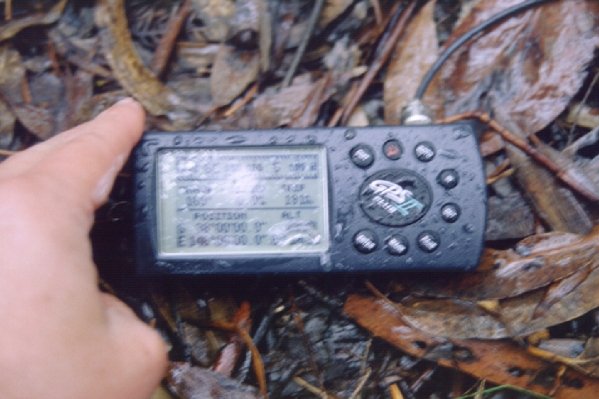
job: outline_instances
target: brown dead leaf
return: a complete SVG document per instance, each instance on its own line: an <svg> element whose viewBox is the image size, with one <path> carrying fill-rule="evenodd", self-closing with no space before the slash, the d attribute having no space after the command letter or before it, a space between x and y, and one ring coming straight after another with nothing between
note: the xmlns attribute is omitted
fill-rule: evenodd
<svg viewBox="0 0 599 399"><path fill-rule="evenodd" d="M274 128L290 124L293 120L294 116L298 115L305 107L305 103L309 100L310 95L316 87L317 83L313 82L309 73L295 77L291 86L283 88L279 91L272 89L267 89L264 93L260 94L254 102L255 115L256 119L256 127L261 128Z"/></svg>
<svg viewBox="0 0 599 399"><path fill-rule="evenodd" d="M437 1L433 0L428 2L410 22L407 28L405 36L398 44L388 66L387 73L384 84L385 122L389 124L399 124L402 108L412 99L420 81L428 69L436 60L438 53L438 44L434 19L434 8ZM435 114L442 115L441 108L435 107ZM430 102L437 105L441 103Z"/></svg>
<svg viewBox="0 0 599 399"><path fill-rule="evenodd" d="M547 296L544 289L537 290L520 296L506 299L501 301L497 314L490 314L479 307L473 302L458 299L414 300L401 306L402 317L413 326L428 333L443 337L464 338L496 339L521 336L574 319L599 306L599 298L596 294L599 284L599 269L595 263L591 273L574 289L559 298L554 298L546 311L539 317L535 317L535 311Z"/></svg>
<svg viewBox="0 0 599 399"><path fill-rule="evenodd" d="M570 293L577 288L580 284L586 280L592 271L591 264L589 264L563 280L557 281L550 285L545 292L545 296L535 309L533 313L533 318L539 318L544 316L554 304L558 302L566 295Z"/></svg>
<svg viewBox="0 0 599 399"><path fill-rule="evenodd" d="M599 228L592 234L585 237L569 233L556 232L532 236L520 241L515 250L495 250L487 249L484 254L478 271L464 275L445 276L436 278L431 276L414 281L402 280L403 285L411 286L411 292L417 295L431 297L460 298L475 301L491 299L503 299L518 296L562 280L583 269L599 254Z"/></svg>
<svg viewBox="0 0 599 399"><path fill-rule="evenodd" d="M260 57L258 52L235 50L235 48L222 44L217 54L212 68L211 79L211 92L213 100L213 105L217 107L227 105L242 93L250 83L254 82L258 76L260 68Z"/></svg>
<svg viewBox="0 0 599 399"><path fill-rule="evenodd" d="M55 116L53 110L48 109L33 103L28 103L23 95L22 86L26 78L26 72L19 52L15 50L8 45L2 45L0 48L0 95L10 107L17 118L28 130L42 139L50 137L55 131Z"/></svg>
<svg viewBox="0 0 599 399"><path fill-rule="evenodd" d="M468 111L485 109L485 103L509 115L521 130L529 134L540 130L562 113L572 98L579 90L587 74L586 67L593 57L594 50L599 44L598 25L599 3L592 0L572 0L547 3L508 19L460 49L451 57L441 71L436 81L443 82L439 90L432 89L445 104L447 115ZM499 11L520 2L520 0L480 0L452 34L447 45L464 33L494 15Z"/></svg>
<svg viewBox="0 0 599 399"><path fill-rule="evenodd" d="M166 115L184 110L189 108L179 96L171 89L161 83L143 63L135 49L129 33L123 0L100 0L96 8L95 20L98 27L104 54L113 71L116 78L123 87L144 106L147 111L153 115Z"/></svg>
<svg viewBox="0 0 599 399"><path fill-rule="evenodd" d="M528 353L515 344L505 341L497 341L446 339L436 338L413 327L405 321L401 312L387 300L351 295L347 300L344 306L345 313L374 335L383 339L410 355L431 360L443 366L457 369L481 379L485 379L497 384L508 384L523 387L548 396L555 389L553 396L556 399L595 399L599 388L599 381L573 370L567 370L560 379L555 365L537 358Z"/></svg>
<svg viewBox="0 0 599 399"><path fill-rule="evenodd" d="M172 390L180 397L190 399L260 399L259 395L253 387L241 384L235 380L224 376L222 374L198 367L194 367L185 363L172 363L167 378L169 384Z"/></svg>
<svg viewBox="0 0 599 399"><path fill-rule="evenodd" d="M555 231L567 231L579 234L588 234L593 224L586 211L571 191L561 185L553 174L538 164L522 151L508 144L506 151L511 164L515 170L515 175L519 184L526 192L538 215ZM521 136L525 135L524 131L520 130L516 123L511 121L508 116L504 114L502 110L497 110L498 119L513 132Z"/></svg>
<svg viewBox="0 0 599 399"><path fill-rule="evenodd" d="M417 288L413 291L438 296L435 289L452 298L445 299L411 299L397 305L404 320L414 327L434 336L465 339L469 338L492 339L522 336L575 318L599 306L599 297L595 294L599 286L599 227L593 233L583 238L567 234L550 234L523 241L516 249L523 257L509 251L487 253L482 263L496 266L470 276L456 276L454 281L445 277L447 287L444 292L440 281L424 290ZM492 312L479 306L477 300L502 299ZM402 282L404 287L415 287L411 282Z"/></svg>
<svg viewBox="0 0 599 399"><path fill-rule="evenodd" d="M0 42L11 38L24 29L32 26L41 25L48 25L57 21L60 17L68 0L59 0L50 10L33 14L23 18L12 20L0 27Z"/></svg>

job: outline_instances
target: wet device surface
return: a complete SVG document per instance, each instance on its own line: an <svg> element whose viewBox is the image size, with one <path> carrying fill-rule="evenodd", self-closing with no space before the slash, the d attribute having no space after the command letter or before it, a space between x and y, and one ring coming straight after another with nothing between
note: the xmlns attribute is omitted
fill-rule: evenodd
<svg viewBox="0 0 599 399"><path fill-rule="evenodd" d="M469 270L476 267L482 250L486 211L485 181L474 128L469 122L449 125L351 128L332 128L180 133L147 133L134 152L135 186L135 238L137 271L144 274L230 274L449 270Z"/></svg>

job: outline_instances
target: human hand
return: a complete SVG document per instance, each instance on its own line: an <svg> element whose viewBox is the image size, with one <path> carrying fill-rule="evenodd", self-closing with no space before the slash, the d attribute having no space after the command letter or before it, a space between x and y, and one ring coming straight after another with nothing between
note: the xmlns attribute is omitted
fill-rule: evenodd
<svg viewBox="0 0 599 399"><path fill-rule="evenodd" d="M116 176L141 134L144 123L144 110L133 100L125 99L101 114L97 118L13 156L0 164L0 284L0 397L4 399L121 399L148 399L163 375L167 362L165 345L157 333L140 321L128 307L117 299L98 290L98 280L88 236L94 217L94 210L105 201Z"/></svg>

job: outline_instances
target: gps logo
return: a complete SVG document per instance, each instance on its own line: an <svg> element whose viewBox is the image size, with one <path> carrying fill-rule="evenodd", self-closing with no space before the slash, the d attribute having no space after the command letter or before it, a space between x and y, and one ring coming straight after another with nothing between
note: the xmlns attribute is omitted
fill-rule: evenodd
<svg viewBox="0 0 599 399"><path fill-rule="evenodd" d="M374 180L367 186L375 194L371 200L390 214L398 212L403 216L409 215L411 209L415 209L419 212L424 209L424 205L413 197L412 191L405 189L397 184L387 180Z"/></svg>

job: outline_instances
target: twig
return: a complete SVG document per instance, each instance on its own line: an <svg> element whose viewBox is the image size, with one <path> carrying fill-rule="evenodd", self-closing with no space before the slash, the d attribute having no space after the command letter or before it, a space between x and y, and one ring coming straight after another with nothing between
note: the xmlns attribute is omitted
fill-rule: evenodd
<svg viewBox="0 0 599 399"><path fill-rule="evenodd" d="M368 368L365 373L360 379L356 387L349 398L350 399L356 399L360 393L363 389L368 379L372 373L372 369Z"/></svg>
<svg viewBox="0 0 599 399"><path fill-rule="evenodd" d="M375 18L377 25L379 25L383 23L383 19L382 12L379 0L370 0L372 6L374 10Z"/></svg>
<svg viewBox="0 0 599 399"><path fill-rule="evenodd" d="M185 21L191 12L191 0L183 0L183 2L176 13L169 18L164 34L159 42L151 63L151 70L158 76L160 76L168 62L177 38Z"/></svg>
<svg viewBox="0 0 599 399"><path fill-rule="evenodd" d="M274 315L272 308L267 315L263 317L254 335L253 339L254 345L259 345L265 335ZM250 350L249 350L238 372L238 381L243 382L245 381L250 365L252 361L252 355Z"/></svg>
<svg viewBox="0 0 599 399"><path fill-rule="evenodd" d="M397 384L393 384L389 386L389 390L391 398L392 399L404 399L404 398Z"/></svg>
<svg viewBox="0 0 599 399"><path fill-rule="evenodd" d="M495 174L495 171L493 175L494 176L489 176L486 181L486 185L491 185L502 179L509 177L510 177L515 173L515 169L509 168L507 169Z"/></svg>
<svg viewBox="0 0 599 399"><path fill-rule="evenodd" d="M544 399L552 399L549 397L526 389L511 385L502 385L487 389L482 392L485 394L489 394L505 390L509 390L529 395L535 398ZM478 393L478 390L477 392L461 396L455 399L466 399L475 398Z"/></svg>
<svg viewBox="0 0 599 399"><path fill-rule="evenodd" d="M307 28L297 49L290 67L286 74L282 83L282 87L286 87L289 86L303 56L310 39L315 28L322 10L324 4L324 0L316 0L315 4L309 19Z"/></svg>
<svg viewBox="0 0 599 399"><path fill-rule="evenodd" d="M12 4L12 0L5 0L4 15L4 17L5 21L9 21L12 19L13 9Z"/></svg>
<svg viewBox="0 0 599 399"><path fill-rule="evenodd" d="M292 305L291 310L295 324L301 336L303 344L308 355L309 364L312 371L318 379L321 388L324 388L324 379L316 361L311 343L305 331L305 326L296 304L294 298L292 298Z"/></svg>
<svg viewBox="0 0 599 399"><path fill-rule="evenodd" d="M329 396L326 391L323 390L315 386L302 378L298 376L294 376L292 380L297 384L304 388L310 392L318 396L322 399L329 399Z"/></svg>
<svg viewBox="0 0 599 399"><path fill-rule="evenodd" d="M348 92L345 96L342 106L338 108L335 112L333 116L327 125L329 127L333 127L337 125L341 119L343 115L345 106L349 103L349 99L353 98L357 92L359 86L353 81L351 87Z"/></svg>
<svg viewBox="0 0 599 399"><path fill-rule="evenodd" d="M257 93L258 89L258 83L254 83L246 92L242 98L231 105L228 109L223 112L223 117L228 118L234 114L250 102L254 97Z"/></svg>
<svg viewBox="0 0 599 399"><path fill-rule="evenodd" d="M416 5L416 1L412 1L407 8L402 11L401 17L397 23L393 28L392 32L388 39L382 48L380 57L375 58L368 71L362 79L356 93L352 98L342 115L341 120L341 124L346 124L353 111L372 82L381 69L386 63L394 49L399 38L404 31L408 21Z"/></svg>
<svg viewBox="0 0 599 399"><path fill-rule="evenodd" d="M488 114L479 112L468 112L442 119L441 123L450 123L465 119L476 119L486 124L494 130L507 142L513 145L523 151L530 156L536 161L553 173L564 183L575 191L592 201L599 201L599 194L596 193L578 183L575 176L563 169L544 154L521 138L517 136L501 125L495 120L491 118Z"/></svg>
<svg viewBox="0 0 599 399"><path fill-rule="evenodd" d="M259 387L260 393L267 399L268 399L268 391L266 381L266 375L263 361L259 352L248 332L243 328L234 323L218 320L220 321L213 321L211 325L214 327L231 332L237 333L243 341L245 345L249 348L252 354L252 361Z"/></svg>
<svg viewBox="0 0 599 399"><path fill-rule="evenodd" d="M436 365L435 367L430 368L420 375L418 378L410 387L411 392L416 393L421 389L423 384L431 378L437 369Z"/></svg>
<svg viewBox="0 0 599 399"><path fill-rule="evenodd" d="M573 120L572 126L570 128L568 135L568 141L567 145L571 144L572 137L576 126L577 126L578 118L583 107L586 103L595 85L599 79L599 70L597 70L589 86L586 91L582 100L577 107Z"/></svg>
<svg viewBox="0 0 599 399"><path fill-rule="evenodd" d="M0 156L8 157L16 154L19 151L14 151L2 149L0 149Z"/></svg>

